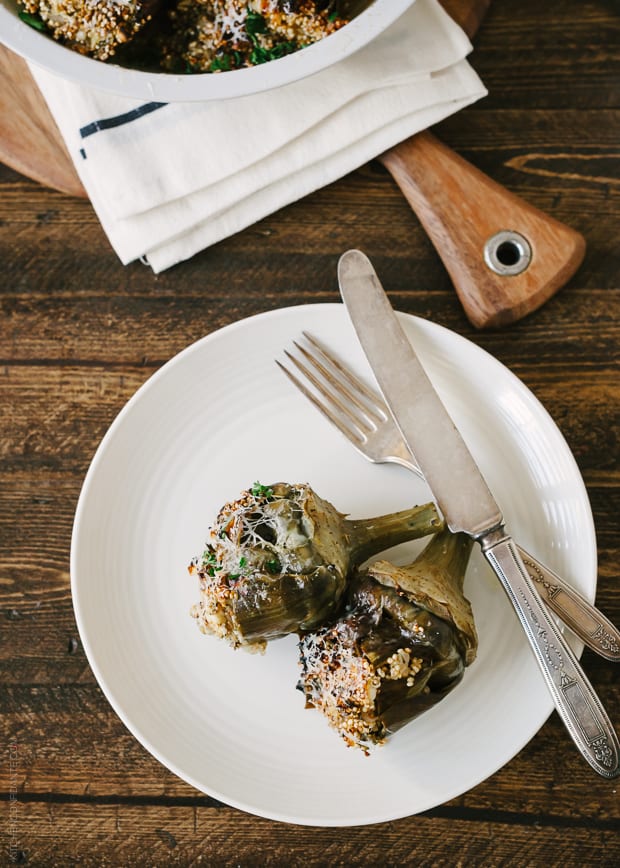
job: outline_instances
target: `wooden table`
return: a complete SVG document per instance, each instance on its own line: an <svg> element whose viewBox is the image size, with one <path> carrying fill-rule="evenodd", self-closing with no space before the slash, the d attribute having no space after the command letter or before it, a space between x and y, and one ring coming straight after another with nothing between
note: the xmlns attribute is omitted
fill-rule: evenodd
<svg viewBox="0 0 620 868"><path fill-rule="evenodd" d="M0 540L2 765L2 847L16 862L47 866L212 865L613 866L619 863L617 781L606 781L592 773L573 748L555 712L524 750L491 778L460 797L425 814L372 827L320 829L291 826L249 816L200 794L165 769L129 734L106 701L87 663L74 622L69 583L69 545L74 511L81 483L100 438L128 398L160 365L192 341L242 317L288 305L337 300L334 269L340 252L358 245L373 258L398 307L447 326L485 348L518 375L543 402L563 432L577 460L591 499L599 545L598 606L620 623L619 547L620 477L617 466L619 217L617 161L619 84L617 58L618 19L606 1L542 3L537 0L496 0L477 38L473 63L490 90L489 98L441 124L440 136L499 182L583 233L589 246L585 262L571 283L536 313L508 328L476 332L464 315L441 262L388 173L375 162L157 277L139 263L123 268L112 251L88 202L54 192L0 165L0 357ZM586 650L582 663L617 727L620 723L619 670Z"/></svg>

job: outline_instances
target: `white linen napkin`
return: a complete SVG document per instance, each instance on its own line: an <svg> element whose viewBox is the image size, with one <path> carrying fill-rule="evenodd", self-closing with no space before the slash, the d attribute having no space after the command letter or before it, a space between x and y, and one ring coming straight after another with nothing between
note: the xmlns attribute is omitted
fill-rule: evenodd
<svg viewBox="0 0 620 868"><path fill-rule="evenodd" d="M158 273L352 171L399 142L455 112L486 94L483 84L465 59L472 48L468 38L434 0L417 0L407 12L371 44L332 67L303 80L266 93L222 101L168 104L144 103L89 89L62 79L31 64L31 71L63 136L78 173L111 244L124 265L140 257Z"/></svg>

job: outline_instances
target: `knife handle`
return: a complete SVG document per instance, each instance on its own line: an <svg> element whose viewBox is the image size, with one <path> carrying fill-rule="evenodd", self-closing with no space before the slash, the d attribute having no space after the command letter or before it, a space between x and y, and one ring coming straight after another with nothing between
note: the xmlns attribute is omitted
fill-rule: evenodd
<svg viewBox="0 0 620 868"><path fill-rule="evenodd" d="M590 649L611 662L620 662L620 632L601 612L559 576L534 558L518 545L519 553L531 579L535 582L538 591L544 603L556 613L562 620Z"/></svg>
<svg viewBox="0 0 620 868"><path fill-rule="evenodd" d="M580 667L579 663L541 601L513 540L501 530L492 533L481 539L483 553L503 585L524 629L560 716L581 753L594 770L604 777L613 778L619 774L620 745L611 723L597 695Z"/></svg>
<svg viewBox="0 0 620 868"><path fill-rule="evenodd" d="M428 234L449 273L466 314L474 326L480 328L510 324L538 308L569 280L582 262L585 252L585 241L579 233L540 211L491 179L442 143L427 131L411 137L379 157L403 192Z"/></svg>

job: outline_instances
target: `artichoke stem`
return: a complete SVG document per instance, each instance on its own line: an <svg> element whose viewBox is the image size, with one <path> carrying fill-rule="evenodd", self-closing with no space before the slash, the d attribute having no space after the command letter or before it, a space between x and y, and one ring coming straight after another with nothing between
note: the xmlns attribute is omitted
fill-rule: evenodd
<svg viewBox="0 0 620 868"><path fill-rule="evenodd" d="M452 533L446 529L434 536L412 565L407 570L412 577L417 573L427 575L434 572L439 576L449 577L454 587L462 592L463 588L465 575L473 545L473 539L464 533Z"/></svg>
<svg viewBox="0 0 620 868"><path fill-rule="evenodd" d="M370 519L352 520L345 520L346 529L350 540L352 559L355 563L361 563L376 553L396 545L432 534L436 534L443 529L444 525L433 502Z"/></svg>

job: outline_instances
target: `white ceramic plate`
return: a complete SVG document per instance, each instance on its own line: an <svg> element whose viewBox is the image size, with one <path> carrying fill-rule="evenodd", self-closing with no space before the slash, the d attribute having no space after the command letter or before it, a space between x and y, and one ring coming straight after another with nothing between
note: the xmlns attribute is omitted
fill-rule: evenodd
<svg viewBox="0 0 620 868"><path fill-rule="evenodd" d="M425 484L400 467L370 465L297 393L273 361L304 328L319 337L362 375L370 375L343 307L335 303L286 308L241 321L198 341L165 365L129 401L102 441L85 480L76 515L71 556L72 592L79 629L92 669L111 704L135 737L170 770L203 792L254 814L300 824L349 825L386 821L430 809L469 790L509 761L541 727L553 706L515 615L477 550L465 579L480 635L479 657L456 690L437 706L399 732L369 758L343 744L317 711L304 710L303 695L294 689L298 675L295 637L272 642L265 656L251 656L201 634L188 613L198 591L186 568L191 558L202 551L208 528L220 506L255 481L306 481L341 510L357 518L391 511L430 499ZM497 497L516 540L594 600L596 582L596 547L591 512L580 473L558 428L527 388L494 358L453 332L401 313L404 326ZM392 553L403 563L422 547L419 541Z"/></svg>
<svg viewBox="0 0 620 868"><path fill-rule="evenodd" d="M291 55L254 67L217 74L180 75L148 72L121 67L112 62L105 63L80 55L27 25L18 18L16 0L0 0L0 41L19 55L60 76L86 86L141 100L171 102L200 101L239 97L273 89L313 74L347 57L368 43L395 21L416 0L376 0L342 29L326 38Z"/></svg>

